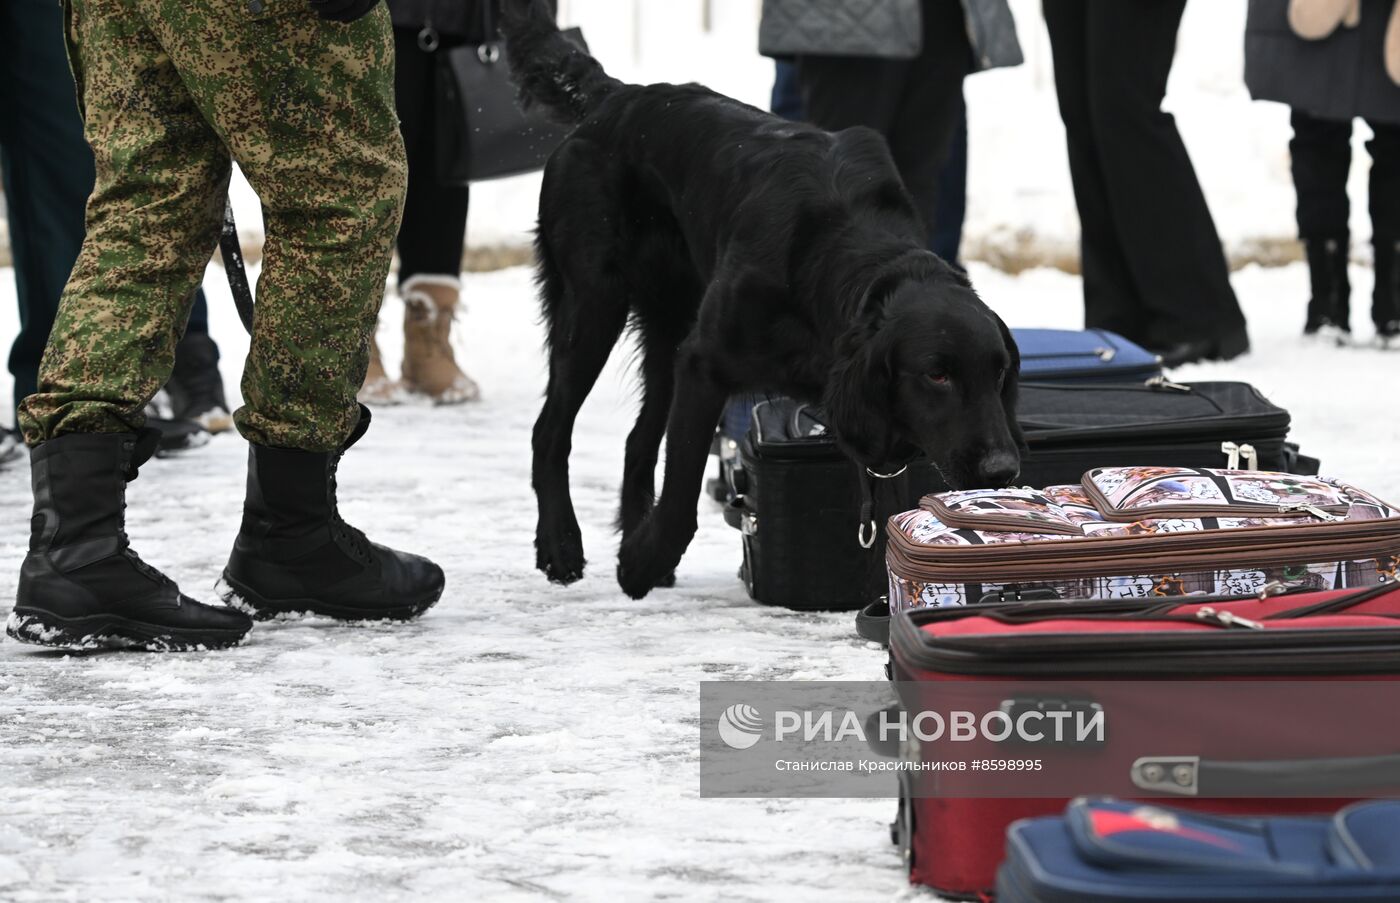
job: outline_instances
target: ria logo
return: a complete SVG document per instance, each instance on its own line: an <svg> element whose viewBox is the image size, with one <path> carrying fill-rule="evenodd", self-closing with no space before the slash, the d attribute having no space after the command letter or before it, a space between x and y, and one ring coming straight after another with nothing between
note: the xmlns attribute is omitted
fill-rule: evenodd
<svg viewBox="0 0 1400 903"><path fill-rule="evenodd" d="M761 738L762 730L762 717L758 710L746 704L734 704L725 709L719 718L717 724L720 737L726 745L735 750L746 750L757 744Z"/></svg>

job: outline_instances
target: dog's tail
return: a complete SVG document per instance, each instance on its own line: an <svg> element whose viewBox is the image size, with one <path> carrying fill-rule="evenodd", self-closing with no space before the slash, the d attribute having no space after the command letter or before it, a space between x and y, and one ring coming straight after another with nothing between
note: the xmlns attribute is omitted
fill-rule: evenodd
<svg viewBox="0 0 1400 903"><path fill-rule="evenodd" d="M558 28L548 0L503 0L501 28L513 77L526 104L538 104L546 108L554 118L567 124L580 122L596 109L622 82L607 75L600 63L587 52L565 38Z"/></svg>

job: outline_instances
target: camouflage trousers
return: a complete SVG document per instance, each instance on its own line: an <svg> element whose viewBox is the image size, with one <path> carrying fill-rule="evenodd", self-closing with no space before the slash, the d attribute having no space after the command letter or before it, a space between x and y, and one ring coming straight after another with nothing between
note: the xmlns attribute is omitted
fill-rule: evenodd
<svg viewBox="0 0 1400 903"><path fill-rule="evenodd" d="M254 333L242 383L245 405L235 415L240 432L253 443L322 452L339 448L359 418L355 397L368 367L368 350L401 217L407 172L393 97L394 50L389 15L382 5L352 25L321 21L302 0L67 0L67 35L87 136L96 156L97 186L87 206L85 242L63 297L41 368L39 392L24 401L19 418L29 445L72 432L124 432L143 426L143 408L169 377L192 297L217 244L233 158L255 188L263 205L266 237Z"/></svg>

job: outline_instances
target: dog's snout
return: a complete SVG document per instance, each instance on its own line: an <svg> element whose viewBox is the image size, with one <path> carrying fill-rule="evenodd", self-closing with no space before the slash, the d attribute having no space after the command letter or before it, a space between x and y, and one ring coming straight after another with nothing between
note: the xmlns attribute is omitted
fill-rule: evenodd
<svg viewBox="0 0 1400 903"><path fill-rule="evenodd" d="M999 488L1007 486L1019 475L1020 467L1019 457L1016 453L1007 451L997 451L989 454L982 458L978 468L979 484L986 488Z"/></svg>

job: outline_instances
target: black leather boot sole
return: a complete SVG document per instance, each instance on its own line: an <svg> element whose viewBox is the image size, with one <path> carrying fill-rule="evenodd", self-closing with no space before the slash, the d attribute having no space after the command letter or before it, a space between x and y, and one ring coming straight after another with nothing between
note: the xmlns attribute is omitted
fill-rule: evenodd
<svg viewBox="0 0 1400 903"><path fill-rule="evenodd" d="M80 651L133 650L156 652L187 652L210 651L234 647L244 643L251 626L248 622L228 629L192 628L174 628L164 625L146 623L113 614L103 614L66 618L47 611L17 606L8 619L5 632L14 640L29 644Z"/></svg>
<svg viewBox="0 0 1400 903"><path fill-rule="evenodd" d="M415 600L404 600L400 605L384 605L371 612L362 607L340 606L322 599L306 598L271 599L264 597L226 572L216 590L226 605L249 616L255 621L290 621L310 617L324 617L351 623L400 622L416 619L440 601L446 582L439 583L430 595Z"/></svg>

